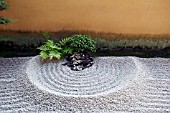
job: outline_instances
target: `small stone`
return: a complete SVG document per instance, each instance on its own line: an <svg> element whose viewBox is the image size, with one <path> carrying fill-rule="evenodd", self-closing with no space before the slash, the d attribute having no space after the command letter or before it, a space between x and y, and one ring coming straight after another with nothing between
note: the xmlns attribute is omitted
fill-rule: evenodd
<svg viewBox="0 0 170 113"><path fill-rule="evenodd" d="M75 54L66 57L67 62L63 64L64 66L67 65L69 67L71 67L71 70L78 71L80 71L93 65L93 58L88 55L89 54L79 53L73 53Z"/></svg>

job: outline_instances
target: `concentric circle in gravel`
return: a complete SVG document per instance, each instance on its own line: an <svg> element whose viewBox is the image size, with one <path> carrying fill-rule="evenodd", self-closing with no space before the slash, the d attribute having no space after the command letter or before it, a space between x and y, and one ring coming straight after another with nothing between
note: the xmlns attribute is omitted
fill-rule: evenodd
<svg viewBox="0 0 170 113"><path fill-rule="evenodd" d="M57 95L70 96L93 96L105 94L116 91L127 85L131 82L132 82L136 75L138 70L137 65L135 62L134 58L130 57L98 57L94 59L94 63L93 66L88 68L81 71L72 71L69 67L65 66L62 65L62 61L55 62L43 63L40 57L41 56L37 56L33 58L27 63L27 67L26 72L30 81L39 88L39 89L44 90Z"/></svg>

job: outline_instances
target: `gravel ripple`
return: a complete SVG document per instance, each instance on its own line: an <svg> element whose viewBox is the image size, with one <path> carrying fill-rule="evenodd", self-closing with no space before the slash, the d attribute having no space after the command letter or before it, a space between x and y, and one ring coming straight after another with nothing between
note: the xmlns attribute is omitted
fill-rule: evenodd
<svg viewBox="0 0 170 113"><path fill-rule="evenodd" d="M125 57L99 57L95 58L95 62L93 66L80 72L70 70L69 68L61 65L62 62L52 63L42 63L39 56L34 57L14 58L0 58L0 112L10 113L27 112L29 113L34 112L43 112L66 113L117 113L121 112L126 113L126 112L145 113L147 112L152 113L170 113L170 59L158 58L149 58Z"/></svg>

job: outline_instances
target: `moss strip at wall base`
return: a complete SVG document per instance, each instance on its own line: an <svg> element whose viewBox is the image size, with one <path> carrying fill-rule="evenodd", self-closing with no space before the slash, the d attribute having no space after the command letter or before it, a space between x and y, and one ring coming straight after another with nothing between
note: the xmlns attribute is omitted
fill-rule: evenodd
<svg viewBox="0 0 170 113"><path fill-rule="evenodd" d="M55 42L57 42L63 38L64 38L77 34L86 34L90 35L96 40L97 44L97 53L99 54L95 54L93 55L101 56L105 55L124 56L129 56L150 57L170 57L170 52L169 54L170 48L170 36L168 35L151 35L147 34L143 35L123 34L105 33L98 33L90 31L63 31L65 30L58 32L51 32L50 34L52 38ZM19 32L11 31L0 31L0 46L1 44L0 52L0 56L6 57L23 56L33 56L39 54L39 51L35 49L42 44L43 44L43 42L47 40L47 39L42 36L42 32L29 32L17 31Z"/></svg>

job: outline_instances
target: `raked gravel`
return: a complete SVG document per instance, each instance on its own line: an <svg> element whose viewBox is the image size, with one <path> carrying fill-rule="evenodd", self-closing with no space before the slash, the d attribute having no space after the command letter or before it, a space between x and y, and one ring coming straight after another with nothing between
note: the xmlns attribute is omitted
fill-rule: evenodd
<svg viewBox="0 0 170 113"><path fill-rule="evenodd" d="M11 113L26 112L30 113L34 112L51 113L93 113L127 113L131 112L138 113L170 113L170 59L160 58L148 58L126 57L96 57L93 66L82 71L73 71L69 68L61 65L63 61L44 63L42 62L39 56L34 57L12 58L0 58L0 113Z"/></svg>

